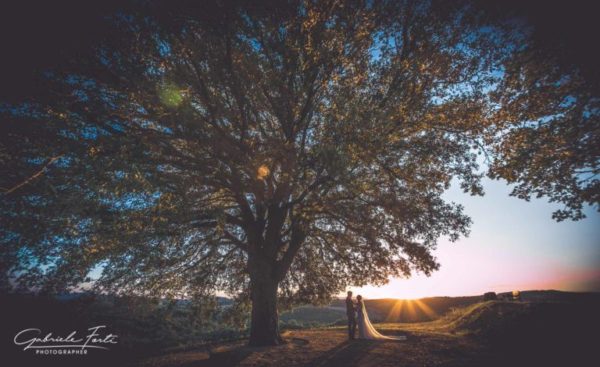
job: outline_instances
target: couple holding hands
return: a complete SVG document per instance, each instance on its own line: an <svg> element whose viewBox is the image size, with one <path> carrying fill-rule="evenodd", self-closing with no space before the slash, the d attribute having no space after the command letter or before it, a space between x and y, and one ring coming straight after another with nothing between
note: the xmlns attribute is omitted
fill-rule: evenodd
<svg viewBox="0 0 600 367"><path fill-rule="evenodd" d="M346 309L348 320L348 331L350 340L355 340L356 329L358 326L358 339L377 340L406 340L406 336L391 337L380 334L373 326L370 321L361 295L357 295L356 302L352 299L352 292L348 291L346 301Z"/></svg>

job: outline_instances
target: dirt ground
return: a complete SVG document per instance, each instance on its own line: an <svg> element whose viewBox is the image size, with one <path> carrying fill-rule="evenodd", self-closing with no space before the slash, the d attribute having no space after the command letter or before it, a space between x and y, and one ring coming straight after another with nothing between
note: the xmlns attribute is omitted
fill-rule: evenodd
<svg viewBox="0 0 600 367"><path fill-rule="evenodd" d="M246 346L244 341L169 353L139 361L135 367L159 367L252 366L355 367L443 366L447 367L484 366L599 366L600 354L597 343L597 332L600 328L600 320L597 303L543 303L535 304L523 303L487 302L470 306L455 317L441 318L435 321L420 323L397 323L375 324L376 329L385 335L402 335L408 338L403 341L372 341L358 340L348 341L346 331L343 327L289 331L283 334L288 343L274 347L253 348Z"/></svg>
<svg viewBox="0 0 600 367"><path fill-rule="evenodd" d="M476 366L486 362L487 351L476 342L468 338L447 333L431 331L422 331L416 326L401 328L396 327L392 330L380 329L383 333L390 335L407 335L407 341L370 341L360 340L348 341L345 330L341 328L291 331L284 334L289 343L277 347L259 348L246 347L242 342L223 345L210 350L194 350L166 355L148 359L139 364L140 367L177 367L226 366L332 366L390 367L406 366Z"/></svg>

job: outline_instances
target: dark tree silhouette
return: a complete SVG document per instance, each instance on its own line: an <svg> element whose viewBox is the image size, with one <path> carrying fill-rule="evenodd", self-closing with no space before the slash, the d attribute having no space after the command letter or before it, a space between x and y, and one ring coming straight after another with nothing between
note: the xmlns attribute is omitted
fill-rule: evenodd
<svg viewBox="0 0 600 367"><path fill-rule="evenodd" d="M533 195L539 198L545 196L552 202L563 203L565 207L554 212L552 217L559 221L569 218L575 220L584 219L583 206L590 203L600 209L600 168L600 104L598 79L587 75L585 68L579 67L578 63L568 63L559 56L569 48L558 40L552 47L540 45L539 41L529 43L513 55L505 64L505 76L493 97L499 106L495 128L498 134L492 145L493 162L490 166L489 175L493 178L502 178L515 185L511 195L527 200Z"/></svg>
<svg viewBox="0 0 600 367"><path fill-rule="evenodd" d="M512 23L489 24L477 8L458 2L290 2L249 7L234 2L172 7L156 1L106 16L105 39L39 76L44 91L19 104L3 105L0 159L3 165L0 240L4 283L53 291L85 282L94 267L102 270L94 286L103 291L165 296L210 296L221 290L251 303L251 345L279 344L277 307L298 302L322 303L351 284L385 283L390 276L408 276L415 270L428 274L439 267L431 252L441 235L454 240L467 233L470 222L460 205L445 202L441 196L455 177L466 193L482 194L477 156L489 146L498 148L493 173L517 182L524 176L510 176L503 170L518 170L518 131L506 125L530 122L497 86L527 94L526 86L514 83L511 65L520 64L517 43L526 41L526 34L515 31Z"/></svg>

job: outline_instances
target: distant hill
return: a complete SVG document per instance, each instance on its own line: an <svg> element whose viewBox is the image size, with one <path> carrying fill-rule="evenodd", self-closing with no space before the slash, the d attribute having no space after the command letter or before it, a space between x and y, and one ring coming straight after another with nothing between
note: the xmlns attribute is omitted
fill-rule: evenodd
<svg viewBox="0 0 600 367"><path fill-rule="evenodd" d="M201 344L228 342L242 339L247 336L247 329L228 326L222 319L232 301L221 297L217 302L223 306L224 312L213 314L193 302L185 300L170 302L166 300L140 297L119 297L86 293L70 293L57 296L25 295L18 294L0 295L0 303L3 311L0 315L1 335L4 340L11 340L20 329L34 327L65 335L72 331L95 325L108 325L110 332L119 336L119 342L106 357L132 360L140 356L148 356L162 353L166 350L188 348ZM597 310L600 304L600 293L579 293L552 291L529 291L520 293L523 302L499 301L481 302L483 297L430 297L412 301L388 299L367 300L366 305L372 320L379 323L376 327L388 332L395 330L425 330L441 331L454 335L474 335L478 338L495 338L501 346L507 341L515 341L509 348L515 348L534 337L549 334L549 338L557 336L561 342L568 340L573 336L573 330L583 326L595 330L600 329ZM336 299L329 305L321 307L303 306L282 314L280 318L282 330L312 329L335 330L341 331L346 323L344 299ZM22 354L20 348L13 348L14 352ZM340 328L328 328L337 324Z"/></svg>
<svg viewBox="0 0 600 367"><path fill-rule="evenodd" d="M484 296L465 296L461 297L430 297L414 300L380 299L366 300L365 304L372 322L422 322L435 320L445 315L453 309L468 306L482 301ZM341 324L346 321L345 300L342 298L333 300L330 305L321 307L309 306L303 306L281 314L282 321L294 320L298 323L320 323ZM520 292L521 300L527 302L566 302L594 300L600 300L600 293L587 293L567 292L551 290L534 290ZM499 298L508 298L509 292L497 294Z"/></svg>
<svg viewBox="0 0 600 367"><path fill-rule="evenodd" d="M471 296L469 297L431 297L414 300L382 299L366 300L365 305L369 313L370 319L375 322L417 322L430 321L438 318L452 308L466 306L483 300L481 296ZM336 304L344 305L344 299L336 300Z"/></svg>
<svg viewBox="0 0 600 367"><path fill-rule="evenodd" d="M58 330L72 330L83 325L109 325L114 332L122 337L119 347L129 352L138 348L144 351L175 347L182 347L193 343L237 339L244 337L247 333L246 329L231 326L223 321L232 300L220 296L217 300L223 311L212 315L207 308L194 304L188 300L171 301L139 297L119 297L81 292L62 294L57 296L11 295L1 295L0 300L3 310L0 320L6 337L10 338L25 325L34 325L43 329ZM482 296L464 297L430 297L412 301L391 299L365 300L371 320L376 323L415 323L441 319L482 301ZM302 306L280 314L281 329L297 329L339 325L347 323L344 299L336 299L325 307ZM600 301L600 293L578 293L554 291L527 291L521 293L521 299L526 302L585 303Z"/></svg>
<svg viewBox="0 0 600 367"><path fill-rule="evenodd" d="M163 355L143 360L137 367L202 367L233 366L244 367L253 366L276 367L280 366L299 367L315 366L324 367L352 366L371 367L422 366L500 367L543 366L594 366L598 364L597 339L595 335L600 328L600 298L598 294L583 294L548 291L525 292L526 301L514 301L502 300L478 302L466 306L454 308L435 321L419 323L380 323L375 326L383 335L407 337L402 341L374 341L360 340L347 342L346 326L284 331L288 344L270 348L257 348L249 347L238 341L181 351L167 351ZM454 301L451 297L433 297L428 304L445 306ZM297 317L310 316L310 307L301 307L290 313ZM330 312L340 312L339 301L335 301L335 306L320 308L324 313L318 315L331 315ZM369 300L373 307L384 306L397 300ZM464 300L471 297L456 297Z"/></svg>
<svg viewBox="0 0 600 367"><path fill-rule="evenodd" d="M120 296L97 294L89 292L75 292L55 295L13 294L0 294L0 304L3 312L0 313L0 336L6 340L11 340L19 330L34 326L43 330L51 330L56 333L67 335L71 331L96 325L106 325L112 333L119 335L120 343L112 348L123 354L133 356L138 352L146 355L165 348L184 346L194 342L235 339L244 336L244 332L223 323L220 314L213 314L207 306L195 304L189 300L179 300L171 301L164 299L130 296ZM225 308L233 301L219 296L216 302Z"/></svg>
<svg viewBox="0 0 600 367"><path fill-rule="evenodd" d="M93 298L97 300L102 300L106 302L114 302L123 296L118 296L102 294L98 294L91 292L71 292L69 293L60 293L51 297L59 301L67 302L72 301L88 298ZM233 302L230 298L217 296L216 300L219 305L225 307L230 306ZM178 299L174 302L178 305L184 307L190 304L192 302L187 299ZM128 298L136 298L132 296L128 296ZM145 298L146 301L150 299Z"/></svg>

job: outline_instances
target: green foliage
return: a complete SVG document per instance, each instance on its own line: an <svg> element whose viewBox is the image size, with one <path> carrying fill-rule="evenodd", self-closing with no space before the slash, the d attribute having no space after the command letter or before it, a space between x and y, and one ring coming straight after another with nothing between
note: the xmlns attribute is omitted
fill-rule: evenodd
<svg viewBox="0 0 600 367"><path fill-rule="evenodd" d="M246 332L238 330L223 322L220 316L220 309L211 301L206 302L183 300L174 301L128 296L117 297L105 295L89 294L71 294L67 297L36 296L17 294L2 295L2 302L6 309L12 311L13 315L2 320L10 322L11 327L18 329L21 325L33 322L39 328L59 332L104 324L113 334L118 335L118 344L114 347L127 352L155 353L166 348L179 348L217 341L237 339L246 336ZM23 315L16 311L24 311Z"/></svg>
<svg viewBox="0 0 600 367"><path fill-rule="evenodd" d="M494 148L490 174L519 184L516 193L526 199L531 192L550 195L577 213L583 202L597 203L597 95L581 95L580 79L573 78L553 88L562 77L551 69L551 58L540 68L525 59L527 34L462 2L291 2L271 6L261 5L246 7L236 2L208 2L200 8L151 6L143 2L104 19L111 31L110 41L92 45L93 52L74 55L70 61L38 75L47 92L1 109L3 132L0 136L1 186L0 268L4 270L2 286L38 287L53 292L86 282L91 269L102 269L94 286L99 291L161 297L201 298L222 291L235 295L239 305L232 309L231 322L241 328L246 319L232 312L248 312L252 279L277 283L282 308L300 303L323 304L349 285L382 284L391 276L410 276L415 270L428 274L440 267L432 253L440 236L455 240L469 232L470 221L459 204L445 202L441 196L455 177L470 194L482 194L477 154ZM584 186L573 185L573 176L590 171ZM579 108L559 103L572 94ZM551 150L557 140L564 149Z"/></svg>
<svg viewBox="0 0 600 367"><path fill-rule="evenodd" d="M597 86L593 80L586 79L577 64L569 65L559 63L560 53L531 43L521 49L504 65L506 74L493 97L498 106L496 131L505 131L493 144L494 159L489 172L490 177L502 178L515 185L511 195L527 200L533 197L548 197L550 202L563 203L564 207L552 214L557 221L567 219L579 220L585 217L582 210L585 204L591 204L600 209L600 179L598 181L600 156L600 99Z"/></svg>

